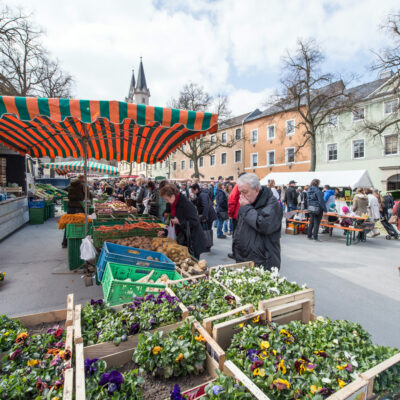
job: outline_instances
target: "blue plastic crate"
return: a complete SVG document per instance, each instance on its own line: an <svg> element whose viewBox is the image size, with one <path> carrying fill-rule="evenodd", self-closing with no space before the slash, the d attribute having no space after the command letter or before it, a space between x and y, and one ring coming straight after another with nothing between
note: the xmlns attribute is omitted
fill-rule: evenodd
<svg viewBox="0 0 400 400"><path fill-rule="evenodd" d="M175 264L165 255L161 253L115 244L107 242L104 242L97 264L96 271L97 269L97 281L101 282L107 263L117 263L131 266L136 265L148 267L155 269L171 270L175 270ZM147 257L158 258L159 261L153 260L148 260Z"/></svg>
<svg viewBox="0 0 400 400"><path fill-rule="evenodd" d="M29 201L29 208L44 208L45 206L45 200L33 200Z"/></svg>

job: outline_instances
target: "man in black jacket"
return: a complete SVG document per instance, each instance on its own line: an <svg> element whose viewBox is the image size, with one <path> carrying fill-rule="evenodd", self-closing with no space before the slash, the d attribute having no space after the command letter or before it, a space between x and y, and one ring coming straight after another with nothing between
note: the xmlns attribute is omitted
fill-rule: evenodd
<svg viewBox="0 0 400 400"><path fill-rule="evenodd" d="M282 214L282 210L277 200L270 189L265 187L261 187L260 182L256 174L249 173L240 177L237 182L240 197L239 202L241 206L239 210L237 226L235 230L233 239L234 243L234 254L237 262L250 261L254 261L257 265L262 266L270 271L272 267L280 268L281 260L280 243Z"/></svg>
<svg viewBox="0 0 400 400"><path fill-rule="evenodd" d="M297 210L298 206L298 194L295 187L297 183L293 180L292 179L289 183L289 187L287 189L285 193L284 200L284 204L286 205L287 209L287 213L291 212L292 211ZM286 216L286 228L288 225L288 216ZM289 217L290 219L290 214Z"/></svg>

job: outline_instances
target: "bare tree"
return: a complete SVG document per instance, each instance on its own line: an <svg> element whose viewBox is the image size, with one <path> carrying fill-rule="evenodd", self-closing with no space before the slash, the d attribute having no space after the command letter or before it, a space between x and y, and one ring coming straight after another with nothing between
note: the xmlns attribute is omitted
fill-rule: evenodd
<svg viewBox="0 0 400 400"><path fill-rule="evenodd" d="M306 40L298 39L296 48L294 52L287 52L283 59L281 83L282 90L274 100L274 106L282 112L295 111L300 115L296 128L303 128L303 138L301 144L297 147L296 152L308 144L310 145L310 171L314 171L316 166L316 137L322 128L330 123L328 120L330 115L334 115L351 107L352 101L351 96L347 94L343 80L329 73L323 73L320 68L324 61L324 55L317 42L313 39Z"/></svg>
<svg viewBox="0 0 400 400"><path fill-rule="evenodd" d="M370 69L381 72L385 71L394 73L394 77L391 84L387 89L386 95L393 96L392 112L377 121L373 121L366 117L360 128L374 137L378 137L389 130L394 133L400 134L399 96L400 82L400 12L389 15L385 23L381 28L388 34L392 41L391 45L384 48L379 51L374 51L376 60Z"/></svg>
<svg viewBox="0 0 400 400"><path fill-rule="evenodd" d="M170 100L170 105L176 108L195 111L200 111L204 112L211 109L216 113L220 113L219 116L226 117L231 115L228 105L228 97L221 94L217 95L215 99L200 86L193 83L185 85L181 91L178 98ZM200 178L202 175L199 170L199 158L214 154L215 150L221 147L229 148L234 146L237 141L233 138L230 139L213 134L204 136L199 139L195 139L177 150L194 163L194 173L192 177Z"/></svg>
<svg viewBox="0 0 400 400"><path fill-rule="evenodd" d="M0 90L3 95L22 96L35 96L66 97L70 96L72 79L70 75L64 73L61 69L58 62L55 62L50 59L48 53L41 43L41 39L43 32L32 23L28 16L24 16L21 12L15 16L9 9L4 9L0 14ZM2 34L2 25L6 31Z"/></svg>
<svg viewBox="0 0 400 400"><path fill-rule="evenodd" d="M218 119L221 121L228 119L232 116L232 113L229 107L229 100L227 96L223 94L219 93L220 94L217 94L213 100L213 104L212 109L213 107L214 112L218 114Z"/></svg>

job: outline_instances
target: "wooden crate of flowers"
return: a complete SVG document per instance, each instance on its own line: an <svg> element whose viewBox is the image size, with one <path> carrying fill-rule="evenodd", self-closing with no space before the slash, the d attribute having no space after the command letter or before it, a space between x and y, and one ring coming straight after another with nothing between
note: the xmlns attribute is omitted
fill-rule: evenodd
<svg viewBox="0 0 400 400"><path fill-rule="evenodd" d="M83 343L84 357L92 359L102 357L108 364L113 365L113 355L118 353L118 361L121 357L121 353L125 352L126 360L130 359L138 341L139 333L147 331L151 332L162 331L166 333L175 329L188 317L189 313L187 309L174 295L168 288L157 294L151 294L141 297L135 297L131 303L115 306L107 306L103 300L92 300L83 307L79 304L75 308L74 330L75 334L75 343Z"/></svg>
<svg viewBox="0 0 400 400"><path fill-rule="evenodd" d="M116 398L127 398L141 400L162 399L171 396L191 391L191 399L197 398L204 390L204 383L209 383L220 378L217 373L218 365L222 370L225 360L225 354L200 324L192 318L188 318L175 330L167 332L147 332L140 334L133 354L127 359L125 350L112 356L92 359L84 357L83 343L76 343L76 384L75 399L80 400L94 398L106 398L112 395ZM218 361L211 358L207 351L207 347L212 348L217 357ZM232 388L234 383L230 381ZM205 381L198 385L201 380Z"/></svg>
<svg viewBox="0 0 400 400"><path fill-rule="evenodd" d="M7 398L14 398L34 399L40 396L52 398L62 398L66 400L72 399L73 391L73 370L72 366L73 336L73 325L74 299L72 293L67 298L67 305L65 309L26 315L9 318L4 315L0 315L0 359L1 363L0 378L0 393Z"/></svg>
<svg viewBox="0 0 400 400"><path fill-rule="evenodd" d="M373 344L369 335L360 325L347 321L333 321L314 316L310 313L304 313L300 321L294 319L283 326L269 320L274 311L273 307L264 311L260 310L233 320L229 320L215 325L213 329L213 337L226 353L226 358L235 364L240 371L236 371L235 377L241 380L247 377L267 396L272 399L314 398L318 399L327 398L331 400L360 399L370 399L374 394L390 393L400 388L400 355L397 350ZM288 312L292 305L286 304ZM284 311L283 306L278 306Z"/></svg>
<svg viewBox="0 0 400 400"><path fill-rule="evenodd" d="M244 304L240 303L239 298L231 291L215 280L205 275L199 275L192 277L168 282L168 287L175 296L187 307L189 314L195 317L198 321L211 320L216 322L220 322L231 317L236 317L240 315L253 312L255 308L250 304ZM209 324L203 324L210 334Z"/></svg>
<svg viewBox="0 0 400 400"><path fill-rule="evenodd" d="M285 323L293 319L297 319L301 318L304 308L302 302L309 300L310 313L314 313L315 299L315 294L314 289L306 288L306 285L299 286L296 282L290 282L284 277L280 277L278 269L274 269L270 272L260 267L255 266L253 262L244 262L236 264L218 266L210 268L210 276L222 285L233 292L238 300L243 304L252 304L260 310L266 310L267 308L276 307L274 314L274 321L280 323ZM293 303L290 311L285 306L290 303ZM282 306L282 311L280 311L278 306Z"/></svg>

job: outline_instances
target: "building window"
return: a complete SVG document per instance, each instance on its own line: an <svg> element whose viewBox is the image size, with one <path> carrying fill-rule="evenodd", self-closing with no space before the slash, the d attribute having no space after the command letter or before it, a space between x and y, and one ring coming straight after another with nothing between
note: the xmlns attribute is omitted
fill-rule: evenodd
<svg viewBox="0 0 400 400"><path fill-rule="evenodd" d="M225 132L223 132L221 136L221 141L222 143L226 143L227 141L227 133Z"/></svg>
<svg viewBox="0 0 400 400"><path fill-rule="evenodd" d="M193 160L190 160L189 163L189 168L192 169L194 168L194 164Z"/></svg>
<svg viewBox="0 0 400 400"><path fill-rule="evenodd" d="M227 153L221 153L221 165L225 165L227 162Z"/></svg>
<svg viewBox="0 0 400 400"><path fill-rule="evenodd" d="M210 158L210 166L214 166L215 164L215 155L211 155Z"/></svg>
<svg viewBox="0 0 400 400"><path fill-rule="evenodd" d="M235 163L238 163L242 161L242 150L236 150L235 153Z"/></svg>
<svg viewBox="0 0 400 400"><path fill-rule="evenodd" d="M337 144L328 144L327 148L328 160L329 161L335 161L338 159L338 155Z"/></svg>
<svg viewBox="0 0 400 400"><path fill-rule="evenodd" d="M255 153L251 154L251 167L256 167L258 164L258 153Z"/></svg>
<svg viewBox="0 0 400 400"><path fill-rule="evenodd" d="M338 125L338 115L336 114L330 114L328 117L328 126L331 127L337 127Z"/></svg>
<svg viewBox="0 0 400 400"><path fill-rule="evenodd" d="M353 143L353 158L355 159L364 158L365 154L364 143L364 139L360 139L362 140L354 140Z"/></svg>
<svg viewBox="0 0 400 400"><path fill-rule="evenodd" d="M286 135L293 135L295 132L295 120L293 119L286 121Z"/></svg>
<svg viewBox="0 0 400 400"><path fill-rule="evenodd" d="M203 167L204 165L204 157L200 157L199 160L199 167Z"/></svg>
<svg viewBox="0 0 400 400"><path fill-rule="evenodd" d="M176 171L177 169L177 162L173 162L173 170Z"/></svg>
<svg viewBox="0 0 400 400"><path fill-rule="evenodd" d="M211 143L214 144L216 143L216 135L214 134L212 135L211 136Z"/></svg>
<svg viewBox="0 0 400 400"><path fill-rule="evenodd" d="M295 161L295 148L291 147L293 148L286 148L286 162L287 164L296 162Z"/></svg>
<svg viewBox="0 0 400 400"><path fill-rule="evenodd" d="M394 113L398 111L398 99L395 99L390 101L384 102L384 113L386 114L390 114Z"/></svg>
<svg viewBox="0 0 400 400"><path fill-rule="evenodd" d="M235 134L235 139L237 140L241 140L242 135L241 132L241 128L237 128L239 129L236 129Z"/></svg>
<svg viewBox="0 0 400 400"><path fill-rule="evenodd" d="M258 130L256 129L254 130L252 130L251 133L251 143L256 143L258 140Z"/></svg>
<svg viewBox="0 0 400 400"><path fill-rule="evenodd" d="M275 125L271 125L267 127L267 139L270 140L274 139L275 137Z"/></svg>
<svg viewBox="0 0 400 400"><path fill-rule="evenodd" d="M275 152L274 150L272 151L268 151L267 154L267 165L271 166L275 164Z"/></svg>
<svg viewBox="0 0 400 400"><path fill-rule="evenodd" d="M184 170L185 168L185 160L181 160L181 170Z"/></svg>
<svg viewBox="0 0 400 400"><path fill-rule="evenodd" d="M359 108L355 108L357 109L353 110L353 121L357 121L364 120L365 112L364 106Z"/></svg>
<svg viewBox="0 0 400 400"><path fill-rule="evenodd" d="M384 136L384 154L387 155L393 155L398 154L399 140L399 138L397 134L393 134L395 135L390 135Z"/></svg>

